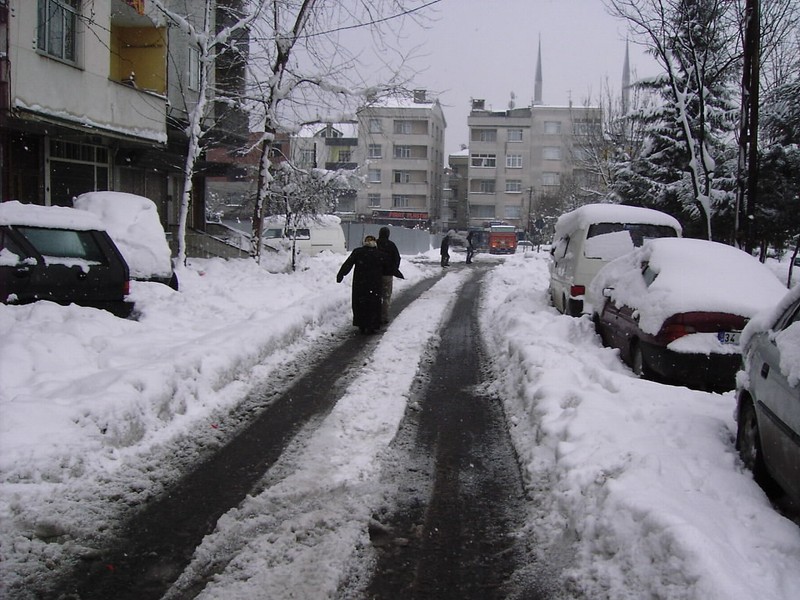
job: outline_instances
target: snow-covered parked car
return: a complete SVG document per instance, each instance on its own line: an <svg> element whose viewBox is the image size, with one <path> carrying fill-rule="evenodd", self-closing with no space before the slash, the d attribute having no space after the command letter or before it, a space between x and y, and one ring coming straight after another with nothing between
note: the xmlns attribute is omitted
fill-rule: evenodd
<svg viewBox="0 0 800 600"><path fill-rule="evenodd" d="M178 290L178 280L173 268L170 248L154 202L146 197L122 192L99 191L84 193L73 200L74 208L96 214L104 224L106 229L122 253L130 269L131 278L140 281L153 281L168 285L174 289Z"/></svg>
<svg viewBox="0 0 800 600"><path fill-rule="evenodd" d="M775 306L785 293L785 288L773 272L747 253L730 246L710 241L680 238L651 239L641 247L612 261L600 270L589 287L588 295L593 308L593 320L604 345L619 349L622 359L640 376L684 385L695 388L721 391L733 389L741 358L739 338L747 322L760 311Z"/></svg>
<svg viewBox="0 0 800 600"><path fill-rule="evenodd" d="M550 294L553 305L562 313L577 317L584 313L591 313L591 308L585 300L586 290L599 270L610 261L642 245L645 240L664 237L680 237L682 233L681 225L674 217L659 211L645 208L612 204L590 204L561 215L557 221L549 266L550 272Z"/></svg>
<svg viewBox="0 0 800 600"><path fill-rule="evenodd" d="M16 201L0 202L0 304L24 304L41 300L47 300L64 305L75 304L107 310L120 317L128 317L134 305L127 301L130 281L128 265L97 216L71 208L25 204Z"/></svg>
<svg viewBox="0 0 800 600"><path fill-rule="evenodd" d="M752 319L742 333L743 355L743 371L737 375L737 447L745 465L753 471L756 480L762 482L769 476L800 505L800 286L795 286L774 309L765 312Z"/></svg>

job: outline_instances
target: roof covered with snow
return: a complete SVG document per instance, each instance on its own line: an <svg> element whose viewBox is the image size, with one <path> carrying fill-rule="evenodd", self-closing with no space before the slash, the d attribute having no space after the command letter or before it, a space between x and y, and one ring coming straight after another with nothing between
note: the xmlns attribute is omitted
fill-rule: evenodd
<svg viewBox="0 0 800 600"><path fill-rule="evenodd" d="M0 202L0 225L17 225L49 228L70 229L82 231L93 230L105 230L106 228L101 220L95 215L67 207L26 204L16 201Z"/></svg>
<svg viewBox="0 0 800 600"><path fill-rule="evenodd" d="M750 318L759 312L773 306L782 298L786 290L774 273L750 255L734 247L710 241L684 238L660 238L647 241L643 246L611 262L602 268L591 284L588 292L593 306L599 311L603 305L603 291L607 288L615 305L632 307L638 313L640 326L643 331L656 334L665 320L673 314L694 311L710 311L734 314ZM656 277L648 287L642 273L646 265Z"/></svg>
<svg viewBox="0 0 800 600"><path fill-rule="evenodd" d="M673 217L660 211L645 208L613 204L588 204L560 216L556 224L556 238L562 237L578 229L584 229L595 223L642 223L674 227L681 234L682 228L679 222Z"/></svg>
<svg viewBox="0 0 800 600"><path fill-rule="evenodd" d="M168 277L172 274L171 252L154 202L146 197L120 192L100 191L85 193L74 199L74 206L80 212L100 219L127 262L133 278Z"/></svg>

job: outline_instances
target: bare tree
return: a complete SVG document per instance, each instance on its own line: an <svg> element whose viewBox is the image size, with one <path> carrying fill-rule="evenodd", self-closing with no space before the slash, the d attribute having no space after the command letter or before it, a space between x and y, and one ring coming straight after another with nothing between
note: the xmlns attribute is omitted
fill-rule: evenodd
<svg viewBox="0 0 800 600"><path fill-rule="evenodd" d="M251 255L258 259L261 251L261 233L264 210L272 193L273 146L279 133L290 132L294 123L311 120L335 122L355 117L355 106L383 92L402 88L404 82L401 75L407 56L399 50L402 44L391 45L392 35L396 41L406 21L420 18L421 11L439 1L403 0L355 0L348 2L333 0L268 0L254 36L255 58L251 66L253 89L251 93L254 108L259 110L263 133L259 141L260 153L257 194L252 221ZM377 81L368 81L359 75L359 57L349 51L341 37L355 30L367 32L372 43L382 48L387 60Z"/></svg>
<svg viewBox="0 0 800 600"><path fill-rule="evenodd" d="M599 107L602 115L602 122L599 127L593 127L582 135L572 136L571 161L577 170L588 175L588 182L583 183L583 195L592 196L596 199L615 201L625 200L631 202L631 198L622 196L619 192L627 165L640 157L645 140L644 122L636 116L648 111L653 104L653 96L641 88L634 87L617 96L607 80L597 98L587 97L583 103L586 111L593 106Z"/></svg>
<svg viewBox="0 0 800 600"><path fill-rule="evenodd" d="M212 125L211 116L212 101L215 97L213 69L220 54L231 49L232 40L236 39L238 33L249 28L259 16L261 8L265 0L257 0L250 5L250 10L244 10L237 20L231 25L217 29L215 13L218 4L217 0L202 0L197 14L189 14L172 9L166 0L151 0L154 7L189 38L192 49L197 52L199 69L196 100L191 106L187 106L187 116L186 133L188 144L183 170L184 178L179 212L178 233L178 252L176 260L178 264L184 264L186 257L186 230L193 189L193 180L196 170L196 164L202 152L205 137Z"/></svg>

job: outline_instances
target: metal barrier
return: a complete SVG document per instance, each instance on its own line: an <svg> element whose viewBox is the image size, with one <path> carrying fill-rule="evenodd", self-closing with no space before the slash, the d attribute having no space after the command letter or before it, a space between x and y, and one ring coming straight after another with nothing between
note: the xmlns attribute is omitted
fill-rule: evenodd
<svg viewBox="0 0 800 600"><path fill-rule="evenodd" d="M233 258L247 258L249 255L249 251L232 244L218 237L203 232L191 230L186 232L186 253L187 257L203 258L210 258L217 257L226 259ZM177 256L177 240L175 236L168 234L168 239L173 256Z"/></svg>

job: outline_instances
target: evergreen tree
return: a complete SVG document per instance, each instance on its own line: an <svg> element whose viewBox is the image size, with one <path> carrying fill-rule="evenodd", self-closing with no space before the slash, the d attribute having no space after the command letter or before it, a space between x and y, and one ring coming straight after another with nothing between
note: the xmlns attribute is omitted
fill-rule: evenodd
<svg viewBox="0 0 800 600"><path fill-rule="evenodd" d="M676 0L672 2L615 0L608 3L612 11L633 23L635 32L646 38L648 50L665 70L661 76L634 84L642 90L651 93L661 101L653 108L630 115L643 124L645 138L642 153L627 165L620 164L613 190L623 202L655 207L673 213L682 209L693 218L686 228L687 234L712 238L712 224L717 225L728 219L734 202L736 154L734 142L737 110L734 95L738 61L731 59L736 37L734 3L717 0Z"/></svg>

